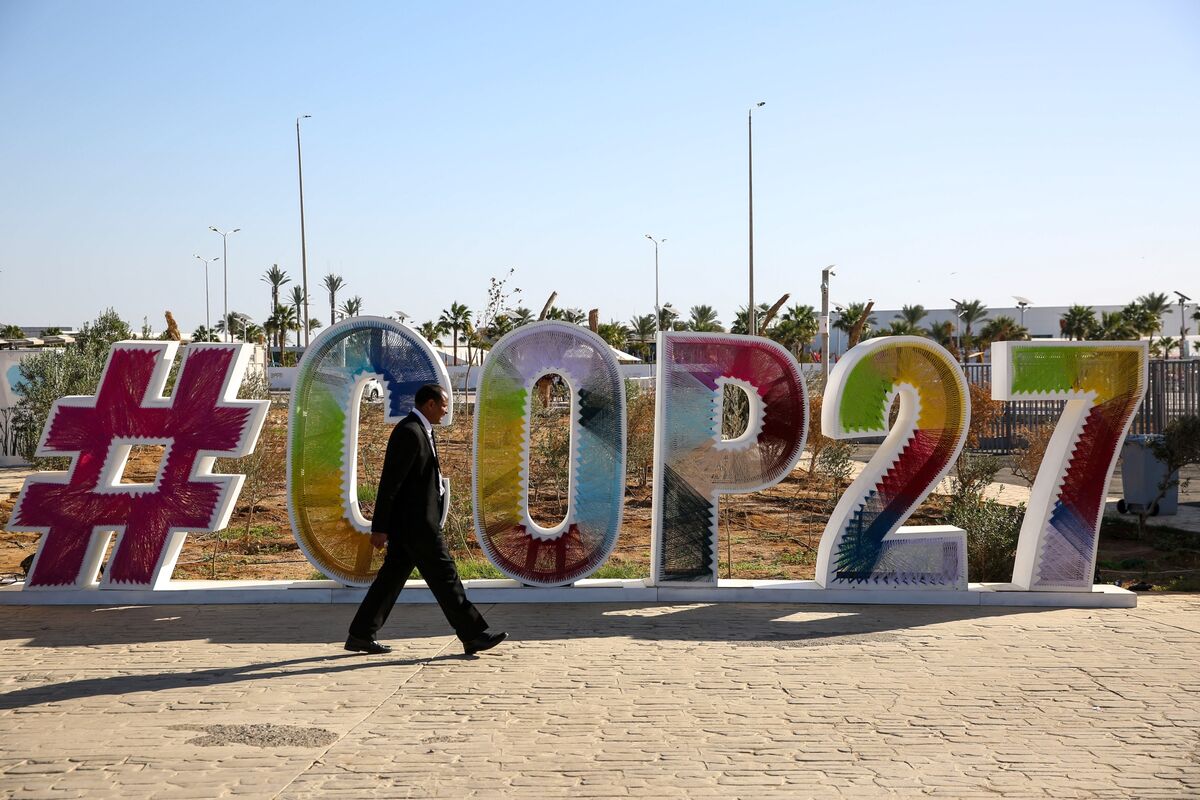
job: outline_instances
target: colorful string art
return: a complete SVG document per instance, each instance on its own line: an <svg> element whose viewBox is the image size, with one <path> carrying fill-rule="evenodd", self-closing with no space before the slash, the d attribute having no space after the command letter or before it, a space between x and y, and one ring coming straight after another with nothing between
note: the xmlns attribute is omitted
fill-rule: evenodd
<svg viewBox="0 0 1200 800"><path fill-rule="evenodd" d="M38 450L39 457L70 456L70 470L29 475L21 491L7 529L43 533L26 585L26 589L85 588L95 584L104 554L115 531L118 535L99 588L160 588L168 582L188 532L219 531L227 525L245 476L212 473L215 457L239 458L253 452L270 403L236 398L250 355L251 345L197 344L188 345L172 395L163 394L178 345L173 342L118 342L112 346L95 396L62 398L54 402ZM153 483L138 483L122 480L133 447L160 448L161 456Z"/></svg>
<svg viewBox="0 0 1200 800"><path fill-rule="evenodd" d="M1090 591L1093 583L1100 523L1107 491L1120 449L1147 388L1148 342L1051 342L1000 342L992 344L993 396L997 400L1066 399L1066 406L1045 451L1020 534L1012 582L1022 589Z"/></svg>
<svg viewBox="0 0 1200 800"><path fill-rule="evenodd" d="M887 435L861 475L852 482L834 509L819 546L815 579L825 588L967 588L965 532L948 526L900 528L904 521L951 469L965 442L970 415L969 395L961 368L944 348L923 337L897 336L872 339L848 351L831 372L822 403L822 432L833 439ZM898 396L898 417L889 430L888 414Z"/></svg>
<svg viewBox="0 0 1200 800"><path fill-rule="evenodd" d="M652 573L655 583L717 584L718 495L756 491L780 482L800 461L807 435L808 408L805 389L796 360L784 347L763 338L725 334L672 332L659 334L652 525ZM746 430L737 439L721 440L724 386L740 387L749 399L749 418Z"/></svg>
<svg viewBox="0 0 1200 800"><path fill-rule="evenodd" d="M499 339L484 362L479 383L474 445L473 484L476 535L488 558L505 574L530 586L566 585L589 575L605 561L617 542L621 524L625 475L625 388L614 355L603 339L585 328L563 322L538 322L516 329ZM560 375L570 392L569 504L565 518L551 529L537 524L529 514L529 455L533 394L539 379Z"/></svg>
<svg viewBox="0 0 1200 800"><path fill-rule="evenodd" d="M378 317L352 317L327 328L310 346L300 363L291 398L288 438L288 506L294 534L303 553L325 576L350 586L369 586L386 552L372 548L369 539L370 524L361 513L358 498L357 463L359 412L367 381L378 380L384 388L385 421L397 423L412 410L415 393L424 384L440 384L449 394L451 386L443 360L419 334L399 323ZM449 425L452 418L452 408L441 424Z"/></svg>

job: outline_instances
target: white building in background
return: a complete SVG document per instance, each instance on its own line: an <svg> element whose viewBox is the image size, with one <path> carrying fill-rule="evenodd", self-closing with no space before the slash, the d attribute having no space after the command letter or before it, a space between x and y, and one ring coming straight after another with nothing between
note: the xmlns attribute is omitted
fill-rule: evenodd
<svg viewBox="0 0 1200 800"><path fill-rule="evenodd" d="M988 312L984 319L972 324L972 333L977 335L989 319L1005 316L1010 317L1027 328L1032 339L1062 338L1060 320L1070 306L1030 306L1025 307L1024 312L1017 306L997 307L988 306ZM1197 304L1189 303L1185 306L1184 323L1190 348L1189 354L1194 355L1200 352L1200 331L1196 322L1190 318L1197 308ZM1180 323L1179 304L1174 304L1161 317L1163 322L1160 335L1180 339ZM927 309L928 315L921 320L920 327L927 328L931 325L947 321L956 326L958 321L955 308L945 308ZM886 309L877 307L872 310L871 315L875 320L872 330L886 329L893 320L901 319L901 309ZM845 351L848 337L844 331L831 330L831 353L839 355ZM1123 305L1091 305L1098 321L1102 312L1117 312L1124 309ZM836 323L839 314L834 308L831 312L831 322Z"/></svg>

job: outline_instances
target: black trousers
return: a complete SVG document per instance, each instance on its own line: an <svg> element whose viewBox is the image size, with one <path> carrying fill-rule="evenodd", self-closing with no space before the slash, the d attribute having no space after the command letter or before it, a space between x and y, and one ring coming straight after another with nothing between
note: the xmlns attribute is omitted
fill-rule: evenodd
<svg viewBox="0 0 1200 800"><path fill-rule="evenodd" d="M349 634L360 639L373 639L386 621L415 565L434 595L448 621L462 641L468 641L481 635L489 625L468 598L441 533L431 535L389 534L385 559L350 625Z"/></svg>

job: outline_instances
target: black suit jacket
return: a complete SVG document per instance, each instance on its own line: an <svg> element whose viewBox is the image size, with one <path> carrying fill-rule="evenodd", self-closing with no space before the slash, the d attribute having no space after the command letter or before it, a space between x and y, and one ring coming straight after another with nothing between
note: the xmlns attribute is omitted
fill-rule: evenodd
<svg viewBox="0 0 1200 800"><path fill-rule="evenodd" d="M373 533L429 535L436 535L440 529L441 508L438 481L438 466L432 446L421 421L415 413L409 413L393 430L389 438L380 478L371 529Z"/></svg>

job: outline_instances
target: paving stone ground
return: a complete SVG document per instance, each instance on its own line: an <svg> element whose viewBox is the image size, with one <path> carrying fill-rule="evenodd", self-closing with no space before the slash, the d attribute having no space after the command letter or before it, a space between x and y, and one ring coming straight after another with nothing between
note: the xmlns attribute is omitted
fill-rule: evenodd
<svg viewBox="0 0 1200 800"><path fill-rule="evenodd" d="M906 797L985 798L1200 798L1200 595L1142 596L1137 610L1086 610L920 607L736 605L504 605L484 609L492 625L511 631L510 641L479 657L464 658L435 606L400 606L383 632L396 651L381 657L350 655L339 649L352 608L344 606L0 607L0 796L16 798L665 797L781 798Z"/></svg>

